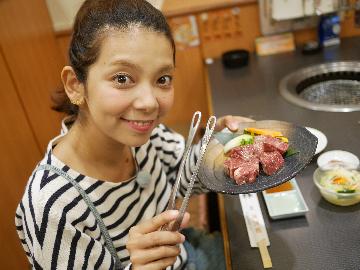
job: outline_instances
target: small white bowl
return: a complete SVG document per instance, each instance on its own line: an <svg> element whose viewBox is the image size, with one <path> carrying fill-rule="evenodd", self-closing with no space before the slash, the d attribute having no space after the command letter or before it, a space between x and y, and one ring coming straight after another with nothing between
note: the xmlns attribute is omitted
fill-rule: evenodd
<svg viewBox="0 0 360 270"><path fill-rule="evenodd" d="M328 142L327 138L324 133L316 129L309 127L307 127L305 128L315 136L317 137L318 141L317 147L315 153L316 154L320 153L322 151L326 148Z"/></svg>
<svg viewBox="0 0 360 270"><path fill-rule="evenodd" d="M313 180L315 185L319 190L323 198L329 202L336 205L343 206L348 206L359 203L360 201L360 192L354 191L356 192L350 193L340 193L322 185L321 182L321 178L325 176L326 170L322 170L319 168L317 168L314 173L313 176ZM331 169L328 171L335 171L338 169ZM345 169L349 170L348 168Z"/></svg>
<svg viewBox="0 0 360 270"><path fill-rule="evenodd" d="M338 150L331 150L333 151L329 151L325 152L318 157L317 162L318 167L323 169L327 169L338 166L340 165L344 167L345 166L349 169L355 169L359 167L360 162L358 157L352 153L346 151Z"/></svg>

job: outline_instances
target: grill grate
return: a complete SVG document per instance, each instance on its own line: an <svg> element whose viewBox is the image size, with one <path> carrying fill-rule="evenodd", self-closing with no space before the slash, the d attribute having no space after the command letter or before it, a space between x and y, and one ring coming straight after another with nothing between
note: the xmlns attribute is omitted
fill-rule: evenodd
<svg viewBox="0 0 360 270"><path fill-rule="evenodd" d="M281 94L285 99L294 104L305 108L319 111L344 112L360 111L360 62L348 61L342 61L338 62L332 62L324 63L303 68L289 74L280 81L279 88Z"/></svg>
<svg viewBox="0 0 360 270"><path fill-rule="evenodd" d="M316 83L308 86L301 90L299 94L301 98L307 101L319 104L336 105L360 105L360 82L357 80L336 79L334 80L329 80L321 82Z"/></svg>

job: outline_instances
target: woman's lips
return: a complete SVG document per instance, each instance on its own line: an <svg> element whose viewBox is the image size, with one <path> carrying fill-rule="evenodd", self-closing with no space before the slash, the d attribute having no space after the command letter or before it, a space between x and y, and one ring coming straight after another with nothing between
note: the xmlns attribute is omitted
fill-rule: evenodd
<svg viewBox="0 0 360 270"><path fill-rule="evenodd" d="M131 120L123 119L130 127L136 131L141 132L146 132L152 129L155 121L153 120Z"/></svg>

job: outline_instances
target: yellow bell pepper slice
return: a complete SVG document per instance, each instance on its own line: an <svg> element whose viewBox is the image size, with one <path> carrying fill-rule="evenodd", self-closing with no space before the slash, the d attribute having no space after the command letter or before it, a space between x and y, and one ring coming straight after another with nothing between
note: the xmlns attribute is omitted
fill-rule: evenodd
<svg viewBox="0 0 360 270"><path fill-rule="evenodd" d="M248 127L250 128L245 128L245 131L251 134L252 135L268 135L274 137L281 137L284 135L281 132L268 129L263 129Z"/></svg>
<svg viewBox="0 0 360 270"><path fill-rule="evenodd" d="M278 136L280 137L276 137L276 138L281 140L282 142L287 143L289 142L288 138L283 136Z"/></svg>

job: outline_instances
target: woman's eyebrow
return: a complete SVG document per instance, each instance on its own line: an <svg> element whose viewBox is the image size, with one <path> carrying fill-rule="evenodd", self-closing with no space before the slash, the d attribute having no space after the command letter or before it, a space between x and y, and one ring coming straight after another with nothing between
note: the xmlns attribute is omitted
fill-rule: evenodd
<svg viewBox="0 0 360 270"><path fill-rule="evenodd" d="M134 63L132 63L126 60L120 59L118 59L111 62L110 61L110 66L122 66L130 68L138 71L142 71L143 70L140 65L138 65ZM175 68L173 64L168 64L159 68L157 72L160 73L172 72Z"/></svg>
<svg viewBox="0 0 360 270"><path fill-rule="evenodd" d="M119 60L115 60L111 62L110 63L111 66L123 66L136 70L141 71L142 69L139 65L132 63L128 61L121 59L117 59Z"/></svg>
<svg viewBox="0 0 360 270"><path fill-rule="evenodd" d="M174 68L176 68L172 65L166 65L162 67L158 70L158 73L165 73L174 71Z"/></svg>

